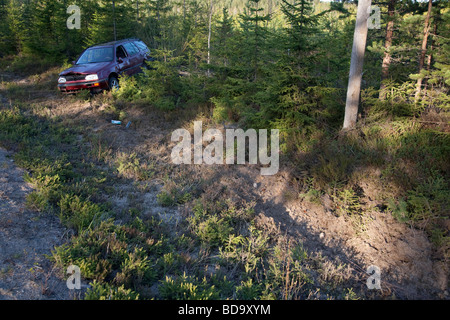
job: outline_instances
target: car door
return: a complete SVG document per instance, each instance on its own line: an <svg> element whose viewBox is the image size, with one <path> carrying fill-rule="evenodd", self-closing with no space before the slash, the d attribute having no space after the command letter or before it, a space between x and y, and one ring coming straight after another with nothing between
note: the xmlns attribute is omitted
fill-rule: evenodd
<svg viewBox="0 0 450 320"><path fill-rule="evenodd" d="M137 40L132 43L135 45L139 48L141 53L143 66L145 67L147 65L143 65L147 62L155 61L154 60L151 56L151 52L150 50L144 42L140 40Z"/></svg>
<svg viewBox="0 0 450 320"><path fill-rule="evenodd" d="M134 74L140 71L140 67L142 66L142 56L139 54L140 52L138 48L130 42L128 42L123 44L123 46L127 52L129 57L130 64L130 68L129 75Z"/></svg>
<svg viewBox="0 0 450 320"><path fill-rule="evenodd" d="M131 75L132 63L130 56L125 49L123 45L119 45L116 49L116 57L118 65L118 70L120 74Z"/></svg>

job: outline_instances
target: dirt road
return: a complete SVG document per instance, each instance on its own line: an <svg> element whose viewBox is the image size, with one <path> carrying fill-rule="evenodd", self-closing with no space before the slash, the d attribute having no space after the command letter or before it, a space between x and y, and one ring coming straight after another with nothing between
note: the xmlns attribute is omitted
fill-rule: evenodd
<svg viewBox="0 0 450 320"><path fill-rule="evenodd" d="M59 221L55 216L44 213L40 213L29 210L26 206L26 196L32 191L32 187L23 180L24 171L16 166L9 153L3 149L0 149L0 300L71 299L71 293L67 288L65 281L56 276L57 271L52 268L51 262L44 256L50 254L54 247L63 244L65 228L60 225Z"/></svg>

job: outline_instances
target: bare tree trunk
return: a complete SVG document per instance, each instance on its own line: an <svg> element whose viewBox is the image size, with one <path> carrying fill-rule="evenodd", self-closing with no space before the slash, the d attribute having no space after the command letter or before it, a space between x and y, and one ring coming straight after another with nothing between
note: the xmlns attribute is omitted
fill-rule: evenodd
<svg viewBox="0 0 450 320"><path fill-rule="evenodd" d="M369 9L371 5L371 0L360 0L358 4L356 22L353 43L349 79L347 94L343 129L349 129L355 126L357 119L359 100L365 51L368 29L368 25Z"/></svg>
<svg viewBox="0 0 450 320"><path fill-rule="evenodd" d="M114 41L117 41L116 24L115 7L115 0L112 1L113 15L113 29L114 37Z"/></svg>
<svg viewBox="0 0 450 320"><path fill-rule="evenodd" d="M392 44L394 28L395 5L397 0L390 0L388 7L388 11L389 19L387 26L385 42L385 50L382 64L381 87L380 85L379 99L382 100L386 99L385 85L384 81L389 77L389 69L391 61L391 56L390 49Z"/></svg>
<svg viewBox="0 0 450 320"><path fill-rule="evenodd" d="M429 0L428 6L428 10L427 15L425 19L424 29L424 33L421 50L421 54L419 60L419 74L423 68L425 60L427 45L430 28L430 19L432 7L432 0ZM423 77L419 77L417 81L415 97L415 102L418 102L419 99L421 94Z"/></svg>
<svg viewBox="0 0 450 320"><path fill-rule="evenodd" d="M137 13L136 11L137 17L137 21L139 21L139 0L136 0L136 9Z"/></svg>
<svg viewBox="0 0 450 320"><path fill-rule="evenodd" d="M430 72L433 60L433 52L435 47L434 44L433 38L431 38L430 45L430 53L427 58L427 71ZM440 16L440 10L439 7L434 18L434 24L433 33L431 34L435 35L437 34L438 20ZM426 95L426 92L428 88L428 84L426 82L425 84L425 90L424 94ZM433 88L433 84L432 83L431 88Z"/></svg>
<svg viewBox="0 0 450 320"><path fill-rule="evenodd" d="M207 59L207 63L209 67L210 64L210 60L211 42L211 36L212 22L213 4L213 0L210 0L210 7L209 18L209 22L208 41L208 46ZM207 74L209 77L210 73L210 69L208 68Z"/></svg>

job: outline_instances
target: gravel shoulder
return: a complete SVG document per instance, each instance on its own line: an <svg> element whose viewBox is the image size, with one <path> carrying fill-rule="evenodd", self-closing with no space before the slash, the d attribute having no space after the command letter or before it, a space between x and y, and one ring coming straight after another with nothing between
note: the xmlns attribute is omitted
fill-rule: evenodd
<svg viewBox="0 0 450 320"><path fill-rule="evenodd" d="M26 205L26 196L32 191L32 187L23 180L24 170L16 167L12 159L12 154L0 148L0 300L26 300L59 299L71 299L71 292L67 288L65 281L56 276L61 273L53 268L51 263L45 255L50 255L52 250L64 242L65 229L54 215L36 212L28 209Z"/></svg>

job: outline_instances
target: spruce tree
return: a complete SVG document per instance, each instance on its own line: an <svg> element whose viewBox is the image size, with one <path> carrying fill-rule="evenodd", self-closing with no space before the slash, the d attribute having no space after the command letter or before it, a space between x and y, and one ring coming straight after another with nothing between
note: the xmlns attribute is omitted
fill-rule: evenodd
<svg viewBox="0 0 450 320"><path fill-rule="evenodd" d="M289 28L286 29L289 36L289 42L292 50L298 53L309 50L309 44L308 40L313 34L317 33L317 16L314 15L314 5L312 0L295 0L291 3L286 0L281 0L281 9L285 16L289 24Z"/></svg>
<svg viewBox="0 0 450 320"><path fill-rule="evenodd" d="M212 51L215 60L214 65L221 70L221 75L226 75L226 69L229 65L231 59L234 53L232 39L233 34L234 30L233 25L233 20L230 16L227 8L223 8L221 18L214 29L216 30L215 34L213 38Z"/></svg>
<svg viewBox="0 0 450 320"><path fill-rule="evenodd" d="M13 41L11 38L11 33L8 22L8 13L7 8L9 1L7 0L0 0L0 57L9 53L13 51L14 49Z"/></svg>
<svg viewBox="0 0 450 320"><path fill-rule="evenodd" d="M152 0L146 2L146 7L148 14L148 16L144 23L143 27L145 35L144 36L148 41L150 46L158 48L168 49L168 42L171 40L169 35L170 23L168 18L168 14L172 9L172 5L168 1L162 0Z"/></svg>
<svg viewBox="0 0 450 320"><path fill-rule="evenodd" d="M121 39L136 36L136 26L135 11L133 7L133 0L114 0L114 4L112 0L98 0L96 10L93 14L93 18L88 27L88 36L86 41L86 45L89 46L99 43L107 42ZM114 29L116 33L116 37L114 34Z"/></svg>
<svg viewBox="0 0 450 320"><path fill-rule="evenodd" d="M11 0L4 6L5 14L5 21L4 19L5 26L4 28L5 32L4 36L6 41L10 41L9 47L17 52L22 52L23 42L26 36L26 29L25 27L26 23L24 14L25 6L26 5L19 0Z"/></svg>
<svg viewBox="0 0 450 320"><path fill-rule="evenodd" d="M66 12L67 8L62 0L47 0L37 1L31 2L29 19L26 38L24 41L25 50L37 54L43 54L56 60L58 60L66 50L67 46L69 45L66 32L67 28L67 20L68 16Z"/></svg>
<svg viewBox="0 0 450 320"><path fill-rule="evenodd" d="M244 52L242 58L251 67L251 71L250 75L253 80L257 80L261 67L264 62L265 46L268 35L267 22L270 21L270 15L263 15L264 8L260 7L261 0L248 0L247 6L244 14L240 15L243 40L242 47Z"/></svg>

